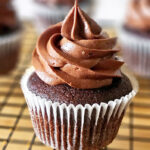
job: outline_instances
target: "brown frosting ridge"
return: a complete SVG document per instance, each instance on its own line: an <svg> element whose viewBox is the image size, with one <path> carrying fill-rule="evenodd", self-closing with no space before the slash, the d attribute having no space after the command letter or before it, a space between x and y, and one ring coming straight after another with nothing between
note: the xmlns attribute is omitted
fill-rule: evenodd
<svg viewBox="0 0 150 150"><path fill-rule="evenodd" d="M110 38L107 36L103 35L102 29L90 18L80 8L76 1L76 3L67 16L64 21L53 26L46 30L40 37L37 43L36 48L33 53L32 62L37 74L40 78L42 80L46 83L50 85L67 84L75 88L85 89L98 88L104 86L111 85L113 78L117 77L120 78L121 74L119 68L122 66L123 62L115 59L114 54L119 51L114 49L113 48L116 42L116 38Z"/></svg>
<svg viewBox="0 0 150 150"><path fill-rule="evenodd" d="M134 29L148 31L150 30L150 1L148 0L132 0L129 6L128 12L127 16L126 21L127 26L132 28Z"/></svg>
<svg viewBox="0 0 150 150"><path fill-rule="evenodd" d="M0 0L0 28L7 28L12 29L16 28L17 24L17 20L15 10L14 12L13 8L11 4L11 1L9 0Z"/></svg>

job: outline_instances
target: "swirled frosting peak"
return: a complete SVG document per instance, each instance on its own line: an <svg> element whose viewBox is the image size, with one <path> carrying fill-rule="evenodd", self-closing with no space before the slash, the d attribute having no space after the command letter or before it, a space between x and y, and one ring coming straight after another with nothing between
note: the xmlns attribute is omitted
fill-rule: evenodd
<svg viewBox="0 0 150 150"><path fill-rule="evenodd" d="M63 36L69 39L73 40L90 39L99 38L100 36L101 29L97 24L96 22L92 20L89 16L80 9L80 7L78 7L78 3L76 2L74 7L71 10L68 15L65 19L62 25L61 34Z"/></svg>
<svg viewBox="0 0 150 150"><path fill-rule="evenodd" d="M127 26L128 26L134 29L139 30L150 31L150 0L132 0L129 6L128 14L127 15L126 22Z"/></svg>
<svg viewBox="0 0 150 150"><path fill-rule="evenodd" d="M112 84L113 78L121 78L120 67L122 66L123 62L116 59L114 55L119 50L113 49L116 42L116 38L109 38L109 36L103 33L101 28L96 24L96 22L89 18L87 14L80 9L77 3L75 4L67 16L64 21L57 24L48 28L40 37L38 41L35 49L33 53L32 62L37 74L41 80L50 85L67 84L72 87L82 89L87 89L98 88Z"/></svg>

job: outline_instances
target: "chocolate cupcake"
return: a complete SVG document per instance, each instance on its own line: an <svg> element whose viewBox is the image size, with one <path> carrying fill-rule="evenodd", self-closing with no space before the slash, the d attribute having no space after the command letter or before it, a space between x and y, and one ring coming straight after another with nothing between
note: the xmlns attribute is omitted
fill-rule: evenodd
<svg viewBox="0 0 150 150"><path fill-rule="evenodd" d="M38 33L40 33L44 31L46 29L51 25L55 24L63 20L67 14L67 13L73 4L74 0L33 0L33 9L35 21L34 23ZM90 0L80 0L80 3L85 10L88 11L89 9Z"/></svg>
<svg viewBox="0 0 150 150"><path fill-rule="evenodd" d="M21 26L17 18L14 10L11 4L10 0L0 0L0 67L0 74L4 74L7 73L14 68L17 62L18 58L20 45L21 39Z"/></svg>
<svg viewBox="0 0 150 150"><path fill-rule="evenodd" d="M150 6L150 1L148 0L132 0L129 6L129 7L125 22L122 25L119 33L120 41L123 51L123 55L125 60L130 68L138 75L145 77L150 77L150 59L149 61L150 55L150 10L149 12Z"/></svg>
<svg viewBox="0 0 150 150"><path fill-rule="evenodd" d="M76 2L64 21L50 27L41 35L38 41L32 57L32 63L34 67L27 70L21 81L21 86L29 109L34 130L39 139L45 144L55 149L65 150L69 149L74 150L97 150L111 143L116 136L126 109L131 100L135 95L136 93L128 77L120 71L120 67L124 64L114 55L119 50L114 49L116 38L111 38L103 34L101 27L98 26L95 21L88 17L86 13L82 11Z"/></svg>

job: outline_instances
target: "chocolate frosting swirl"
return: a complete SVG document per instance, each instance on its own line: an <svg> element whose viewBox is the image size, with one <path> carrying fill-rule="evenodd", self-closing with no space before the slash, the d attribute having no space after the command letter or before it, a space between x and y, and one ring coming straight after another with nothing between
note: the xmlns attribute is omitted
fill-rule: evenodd
<svg viewBox="0 0 150 150"><path fill-rule="evenodd" d="M122 66L123 62L115 59L114 54L119 51L114 49L113 48L116 42L116 38L110 38L107 36L103 35L102 30L91 18L89 18L87 14L81 10L77 3L76 3L67 16L64 21L53 26L46 30L40 37L37 43L36 48L33 53L32 62L38 76L46 83L50 85L67 84L75 88L85 89L98 88L104 86L111 85L113 78L117 77L120 78L121 74L119 68Z"/></svg>
<svg viewBox="0 0 150 150"><path fill-rule="evenodd" d="M17 24L17 19L15 11L14 11L12 6L10 0L0 0L0 29L12 29L16 28Z"/></svg>
<svg viewBox="0 0 150 150"><path fill-rule="evenodd" d="M148 31L150 30L150 0L132 0L129 6L128 12L126 20L127 27L128 26L134 29Z"/></svg>

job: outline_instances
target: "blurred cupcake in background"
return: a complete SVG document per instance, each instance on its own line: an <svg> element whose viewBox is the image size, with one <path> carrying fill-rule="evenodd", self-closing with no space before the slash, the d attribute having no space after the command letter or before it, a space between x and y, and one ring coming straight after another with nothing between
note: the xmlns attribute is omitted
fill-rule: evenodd
<svg viewBox="0 0 150 150"><path fill-rule="evenodd" d="M59 5L60 4L64 4L73 5L74 4L74 0L36 0L36 1L41 3L45 3L49 5L54 5L52 4L56 5L55 4ZM83 0L78 0L81 1Z"/></svg>
<svg viewBox="0 0 150 150"><path fill-rule="evenodd" d="M131 100L135 95L137 91L135 89L129 76L120 70L121 66L125 63L115 56L118 50L114 49L116 42L116 38L112 37L112 38L102 32L102 28L81 9L76 1L74 6L70 11L64 20L64 21L50 27L43 32L38 40L32 56L32 63L34 68L31 68L26 72L21 81L21 85L30 113L34 130L39 139L45 144L55 149L64 150L98 150L101 148L106 146L112 142L116 136L126 109Z"/></svg>
<svg viewBox="0 0 150 150"><path fill-rule="evenodd" d="M22 29L20 23L17 18L14 10L11 3L11 0L0 0L0 74L4 74L9 72L10 71L14 68L17 62L19 54L19 51L21 43L21 37Z"/></svg>
<svg viewBox="0 0 150 150"><path fill-rule="evenodd" d="M65 17L67 13L71 7L74 3L74 0L33 0L33 10L35 18L35 22L34 23L37 29L37 32L40 33L42 32L51 25L55 24L63 20ZM89 8L90 0L79 0L80 4L83 8L87 12Z"/></svg>
<svg viewBox="0 0 150 150"><path fill-rule="evenodd" d="M119 35L121 46L123 50L123 54L124 58L127 63L129 68L136 73L136 74L141 76L150 78L150 1L148 0L131 0L129 7L127 11L128 12L126 16L125 21L121 27L120 30Z"/></svg>

